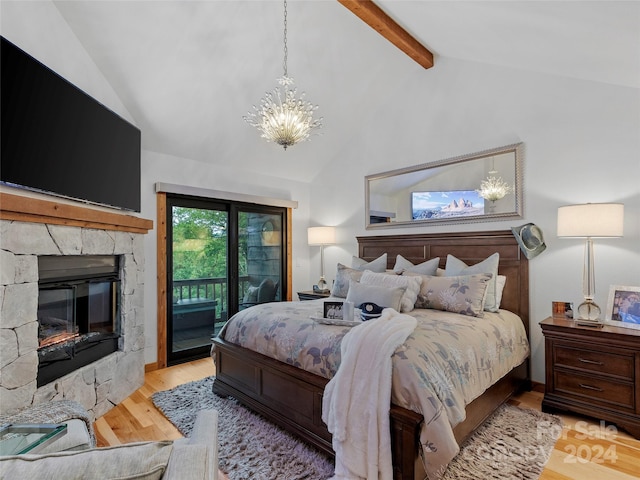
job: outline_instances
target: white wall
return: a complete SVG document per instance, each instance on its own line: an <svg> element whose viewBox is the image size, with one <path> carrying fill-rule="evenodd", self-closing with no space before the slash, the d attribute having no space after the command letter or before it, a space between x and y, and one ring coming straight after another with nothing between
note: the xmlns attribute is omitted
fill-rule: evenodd
<svg viewBox="0 0 640 480"><path fill-rule="evenodd" d="M544 383L544 342L538 323L551 314L551 301L582 302L583 241L556 238L556 209L565 204L595 202L621 202L625 204L625 237L620 239L595 240L596 302L605 310L610 285L640 285L640 95L638 89L610 85L440 58L434 68L419 76L397 80L399 85L377 85L374 99L379 103L379 114L365 119L354 130L353 139L338 159L312 182L311 206L323 199L321 208L312 208L311 217L313 223L338 226L339 245L325 248L325 258L328 281L334 279L336 262L348 263L357 250L356 236L388 234L475 230L500 230L530 222L537 224L544 232L548 250L530 261L531 344L533 355L533 380ZM449 226L426 226L369 230L364 229L364 175L460 155L524 141L524 217L518 220ZM312 268L318 262L312 258Z"/></svg>

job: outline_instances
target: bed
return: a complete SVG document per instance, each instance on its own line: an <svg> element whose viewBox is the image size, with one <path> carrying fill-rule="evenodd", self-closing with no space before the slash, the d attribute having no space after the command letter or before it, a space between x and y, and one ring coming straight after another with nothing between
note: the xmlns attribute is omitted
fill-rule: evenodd
<svg viewBox="0 0 640 480"><path fill-rule="evenodd" d="M216 366L216 379L213 388L215 394L233 396L247 406L329 455L333 454L331 436L321 418L323 391L328 382L327 378L237 345L218 337L214 339L212 353ZM517 314L529 338L528 264L511 231L493 231L438 234L422 234L358 237L358 257L370 261L387 252L388 269L392 267L398 254L415 264L440 256L442 269L449 253L470 265L478 263L496 252L500 255L499 274L507 277L500 308ZM425 477L418 451L418 445L423 417L415 411L391 404L390 417L394 479L410 480ZM465 407L466 419L452 429L456 439L460 444L499 406L516 392L530 386L529 361L528 357Z"/></svg>

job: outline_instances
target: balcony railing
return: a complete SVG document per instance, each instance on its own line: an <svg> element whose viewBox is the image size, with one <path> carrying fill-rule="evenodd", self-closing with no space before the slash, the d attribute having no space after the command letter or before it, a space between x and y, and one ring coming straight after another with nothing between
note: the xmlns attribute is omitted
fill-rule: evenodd
<svg viewBox="0 0 640 480"><path fill-rule="evenodd" d="M216 301L216 320L221 320L226 321L228 313L227 296L228 285L225 277L218 277L214 278L204 278L184 280L173 280L173 301L174 305L186 301L207 300ZM239 278L239 298L243 298L246 290L249 286L249 276L244 276Z"/></svg>

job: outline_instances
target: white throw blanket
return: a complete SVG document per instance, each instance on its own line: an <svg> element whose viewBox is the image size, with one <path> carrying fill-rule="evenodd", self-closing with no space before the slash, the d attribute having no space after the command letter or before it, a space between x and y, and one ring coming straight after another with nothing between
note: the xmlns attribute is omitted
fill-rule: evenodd
<svg viewBox="0 0 640 480"><path fill-rule="evenodd" d="M336 456L334 480L392 480L393 474L389 417L392 377L392 355L414 330L418 321L413 317L399 313L392 309L385 309L380 317L353 328L343 339L341 345L341 364L336 374L327 385L324 392L322 418L333 435L333 447Z"/></svg>

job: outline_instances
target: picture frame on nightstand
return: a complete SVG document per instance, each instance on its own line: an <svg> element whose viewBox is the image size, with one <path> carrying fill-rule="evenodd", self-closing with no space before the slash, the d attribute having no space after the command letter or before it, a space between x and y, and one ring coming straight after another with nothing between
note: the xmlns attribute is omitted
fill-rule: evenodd
<svg viewBox="0 0 640 480"><path fill-rule="evenodd" d="M611 285L610 288L605 316L605 323L614 326L627 328L640 329L640 287L634 286Z"/></svg>

